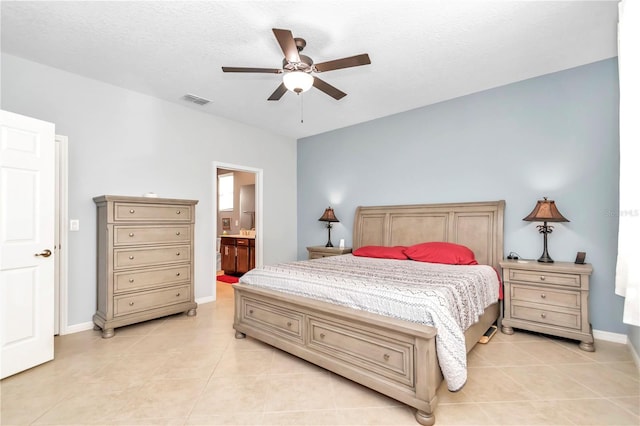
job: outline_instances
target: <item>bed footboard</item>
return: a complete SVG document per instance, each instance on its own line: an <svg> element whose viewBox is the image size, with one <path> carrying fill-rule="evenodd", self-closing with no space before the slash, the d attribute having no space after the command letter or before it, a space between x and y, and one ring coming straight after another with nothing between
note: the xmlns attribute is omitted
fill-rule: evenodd
<svg viewBox="0 0 640 426"><path fill-rule="evenodd" d="M236 283L234 287L235 298L234 326L237 339L247 335L290 353L404 403L417 409L416 418L421 425L432 425L436 422L433 413L437 402L436 391L443 380L437 360L435 341L436 332L434 328L273 291Z"/></svg>

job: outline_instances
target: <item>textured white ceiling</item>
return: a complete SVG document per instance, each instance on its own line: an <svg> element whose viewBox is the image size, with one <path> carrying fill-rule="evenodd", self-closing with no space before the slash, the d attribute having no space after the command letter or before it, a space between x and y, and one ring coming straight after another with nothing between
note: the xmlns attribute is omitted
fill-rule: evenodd
<svg viewBox="0 0 640 426"><path fill-rule="evenodd" d="M209 113L233 119L296 138L312 135L506 84L616 56L617 1L484 1L430 0L416 1L393 0L349 1L152 1L144 2L100 1L36 2L1 1L2 51ZM280 68L283 55L270 29L274 28L290 29L295 37L306 38L305 54L320 62L368 52L373 64L323 73L322 79L349 94L339 102L314 88L300 96L287 92L279 102L266 101L282 80L279 74L224 74L220 66ZM212 100L207 106L197 106L181 99L187 92ZM303 105L304 123L299 122Z"/></svg>

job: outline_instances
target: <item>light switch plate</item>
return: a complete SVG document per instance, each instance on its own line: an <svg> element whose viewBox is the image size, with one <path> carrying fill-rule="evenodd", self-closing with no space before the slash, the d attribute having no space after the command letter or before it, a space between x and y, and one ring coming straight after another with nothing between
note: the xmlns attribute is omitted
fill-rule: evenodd
<svg viewBox="0 0 640 426"><path fill-rule="evenodd" d="M79 220L75 219L71 219L70 222L69 230L72 231L79 231Z"/></svg>

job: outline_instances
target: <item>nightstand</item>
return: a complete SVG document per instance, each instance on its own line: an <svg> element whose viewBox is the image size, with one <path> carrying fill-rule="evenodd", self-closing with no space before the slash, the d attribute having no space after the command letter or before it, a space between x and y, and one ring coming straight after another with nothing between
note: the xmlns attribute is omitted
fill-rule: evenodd
<svg viewBox="0 0 640 426"><path fill-rule="evenodd" d="M513 334L515 328L523 329L563 337L580 341L580 349L591 352L595 351L593 337L588 313L589 281L592 270L591 264L578 264L567 262L541 263L534 260L504 260L499 263L503 269L504 283L504 316L502 322L502 333Z"/></svg>
<svg viewBox="0 0 640 426"><path fill-rule="evenodd" d="M307 247L309 259L315 259L325 257L341 255L353 252L352 251L352 248L327 247L323 246L313 246L311 247Z"/></svg>

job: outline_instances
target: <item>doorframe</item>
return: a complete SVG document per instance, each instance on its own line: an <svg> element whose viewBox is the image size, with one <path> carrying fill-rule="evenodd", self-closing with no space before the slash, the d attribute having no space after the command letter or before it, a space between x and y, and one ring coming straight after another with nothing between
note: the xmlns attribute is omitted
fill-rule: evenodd
<svg viewBox="0 0 640 426"><path fill-rule="evenodd" d="M54 242L55 256L54 289L54 335L61 335L68 334L68 220L68 137L63 135L55 135L55 238Z"/></svg>
<svg viewBox="0 0 640 426"><path fill-rule="evenodd" d="M217 173L218 169L222 169L242 172L255 173L255 189L256 205L255 222L256 230L255 247L256 251L255 256L255 267L263 266L263 214L264 210L263 201L263 169L247 166L215 161L212 164L212 194L213 224L214 243L217 236L218 205L217 194ZM216 275L216 263L214 258L212 262L214 278ZM216 296L216 287L214 280L213 289L213 295Z"/></svg>

